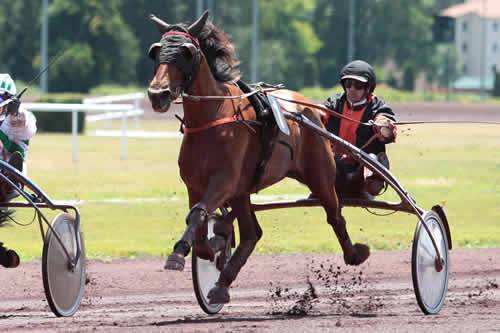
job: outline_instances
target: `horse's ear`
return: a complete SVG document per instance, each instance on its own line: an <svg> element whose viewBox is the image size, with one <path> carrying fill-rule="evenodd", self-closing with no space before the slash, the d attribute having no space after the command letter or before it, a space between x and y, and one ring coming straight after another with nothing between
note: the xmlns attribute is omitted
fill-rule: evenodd
<svg viewBox="0 0 500 333"><path fill-rule="evenodd" d="M197 37L202 30L207 20L209 14L207 10L206 10L198 20L191 25L188 29L189 32L192 36Z"/></svg>
<svg viewBox="0 0 500 333"><path fill-rule="evenodd" d="M162 34L166 32L170 29L170 25L152 14L149 15L150 20L154 22L156 26L160 33L162 33Z"/></svg>
<svg viewBox="0 0 500 333"><path fill-rule="evenodd" d="M198 50L195 45L194 45L191 43L185 43L180 46L180 47L187 50L190 54L193 58Z"/></svg>

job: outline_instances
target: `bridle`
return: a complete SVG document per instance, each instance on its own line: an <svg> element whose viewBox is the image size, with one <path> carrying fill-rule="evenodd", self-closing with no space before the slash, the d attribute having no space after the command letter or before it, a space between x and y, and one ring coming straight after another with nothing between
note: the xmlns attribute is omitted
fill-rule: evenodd
<svg viewBox="0 0 500 333"><path fill-rule="evenodd" d="M186 92L192 84L196 76L201 62L202 54L199 43L198 39L194 37L187 32L174 30L163 33L162 40L166 37L171 36L181 36L186 38L191 42L189 43L185 43L179 46L179 48L184 47L188 48L193 54L193 58L190 62L184 61L177 63L177 60L175 64L177 68L181 71L184 77L184 80L181 85L181 91ZM169 62L165 60L160 60L157 65L165 63L168 64L173 64L173 62ZM155 43L152 47L162 47L163 43L160 41L159 43ZM160 54L158 57L162 56ZM187 45L191 44L191 46Z"/></svg>

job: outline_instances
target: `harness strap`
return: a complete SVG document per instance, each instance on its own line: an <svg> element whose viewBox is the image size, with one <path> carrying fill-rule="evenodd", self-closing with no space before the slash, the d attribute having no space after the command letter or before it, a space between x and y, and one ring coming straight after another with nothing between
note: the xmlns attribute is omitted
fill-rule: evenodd
<svg viewBox="0 0 500 333"><path fill-rule="evenodd" d="M239 95L231 96L201 96L191 95L184 93L182 94L182 98L188 99L193 101L214 100L232 100L239 99L239 100L247 98L251 96L260 92L264 92L265 93L278 90L277 88L266 88L262 89L258 89L254 90L251 92ZM174 103L179 104L183 103L175 101Z"/></svg>
<svg viewBox="0 0 500 333"><path fill-rule="evenodd" d="M229 123L236 122L240 120L237 114L232 115L234 116L222 118L210 122L200 127L187 127L183 124L183 130L184 134L196 133L210 128Z"/></svg>
<svg viewBox="0 0 500 333"><path fill-rule="evenodd" d="M169 31L163 34L162 37L174 35L182 36L189 39L190 40L199 48L200 46L198 39L186 32L177 31L173 30L175 31Z"/></svg>
<svg viewBox="0 0 500 333"><path fill-rule="evenodd" d="M186 32L177 31L173 31L169 31L163 34L162 38L170 36L181 36L190 40L192 44L196 46L196 53L194 56L194 61L192 61L189 67L183 66L179 67L185 77L185 79L182 85L183 90L187 90L191 85L195 78L197 74L201 60L201 56L200 45L198 39Z"/></svg>

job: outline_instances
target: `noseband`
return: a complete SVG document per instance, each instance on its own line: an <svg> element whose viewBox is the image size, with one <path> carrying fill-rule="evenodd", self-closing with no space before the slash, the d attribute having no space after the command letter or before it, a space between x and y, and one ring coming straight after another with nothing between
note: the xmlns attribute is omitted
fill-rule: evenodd
<svg viewBox="0 0 500 333"><path fill-rule="evenodd" d="M186 38L196 47L196 51L193 57L192 61L186 61L185 58L181 57L178 58L174 61L163 59L161 59L162 55L160 50L160 63L168 63L166 64L174 63L180 70L184 76L184 80L181 86L183 92L186 92L193 82L198 70L201 60L201 54L199 42L197 39L190 34L186 32L176 31L168 31L162 37L162 41L165 37L172 36L178 36Z"/></svg>

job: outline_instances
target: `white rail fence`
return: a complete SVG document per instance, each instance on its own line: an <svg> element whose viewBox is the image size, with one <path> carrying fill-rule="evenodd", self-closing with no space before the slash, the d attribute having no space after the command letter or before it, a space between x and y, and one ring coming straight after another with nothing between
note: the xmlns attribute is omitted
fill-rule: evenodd
<svg viewBox="0 0 500 333"><path fill-rule="evenodd" d="M98 104L69 104L47 103L23 103L23 106L30 111L55 112L72 112L72 158L74 162L78 161L78 112L93 113L110 113L120 115L122 120L121 131L120 155L121 159L126 159L127 155L127 118L129 114L143 113L143 110L137 109L137 107L132 104L106 104L102 105Z"/></svg>
<svg viewBox="0 0 500 333"><path fill-rule="evenodd" d="M83 104L108 104L124 102L128 101L132 101L134 106L134 110L127 111L126 113L109 111L101 114L91 115L86 117L86 121L93 122L104 120L109 120L121 118L126 117L135 117L136 121L136 126L138 121L138 117L145 112L140 108L140 102L145 99L145 94L141 92L136 93L117 95L107 96L91 98L87 98L83 100Z"/></svg>

